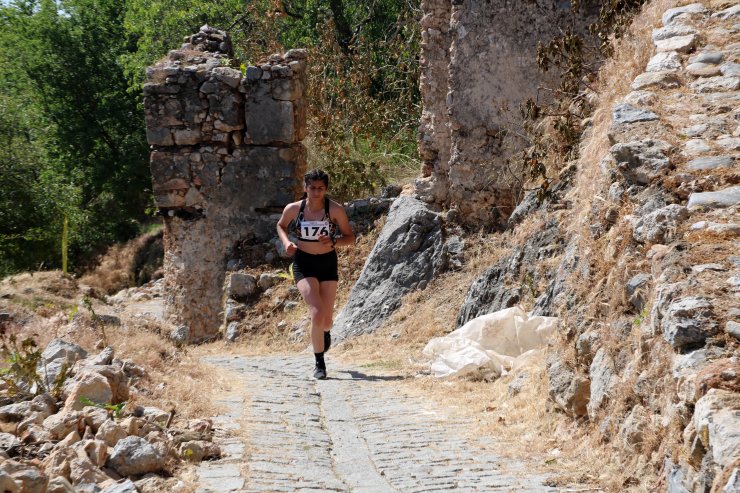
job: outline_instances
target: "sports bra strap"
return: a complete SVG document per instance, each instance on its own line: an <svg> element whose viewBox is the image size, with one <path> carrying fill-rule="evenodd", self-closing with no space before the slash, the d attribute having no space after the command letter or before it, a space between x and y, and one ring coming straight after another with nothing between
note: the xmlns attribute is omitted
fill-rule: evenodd
<svg viewBox="0 0 740 493"><path fill-rule="evenodd" d="M324 219L330 220L330 201L328 197L325 197L325 214ZM306 197L301 202L298 217L299 221L303 219L304 211L306 204Z"/></svg>

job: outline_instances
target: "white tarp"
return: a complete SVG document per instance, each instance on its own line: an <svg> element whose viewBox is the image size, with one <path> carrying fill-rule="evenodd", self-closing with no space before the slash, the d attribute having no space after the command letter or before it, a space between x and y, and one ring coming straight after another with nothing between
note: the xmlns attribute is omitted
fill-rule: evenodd
<svg viewBox="0 0 740 493"><path fill-rule="evenodd" d="M519 307L513 307L475 318L448 335L430 340L422 352L431 360L431 370L434 377L442 378L474 374L490 377L497 377L521 366L541 348L545 347L551 335L555 332L559 320L555 317L530 316Z"/></svg>

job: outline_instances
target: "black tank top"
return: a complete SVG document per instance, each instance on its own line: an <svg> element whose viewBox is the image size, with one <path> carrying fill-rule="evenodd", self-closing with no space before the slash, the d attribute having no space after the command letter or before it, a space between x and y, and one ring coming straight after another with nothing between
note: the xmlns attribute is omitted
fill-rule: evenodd
<svg viewBox="0 0 740 493"><path fill-rule="evenodd" d="M325 209L323 219L315 221L306 221L304 218L304 211L306 204L306 199L304 198L301 203L299 212L295 222L296 228L296 233L299 240L310 242L317 242L320 235L325 234L331 237L336 237L336 225L331 221L330 212L330 202L328 198L325 198Z"/></svg>

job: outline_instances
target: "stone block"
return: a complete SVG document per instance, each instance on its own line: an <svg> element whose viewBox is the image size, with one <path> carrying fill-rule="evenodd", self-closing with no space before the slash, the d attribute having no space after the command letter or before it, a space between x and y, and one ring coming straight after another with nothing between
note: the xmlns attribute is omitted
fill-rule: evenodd
<svg viewBox="0 0 740 493"><path fill-rule="evenodd" d="M201 141L201 134L200 130L192 129L175 129L173 133L175 144L180 145L198 145Z"/></svg>
<svg viewBox="0 0 740 493"><path fill-rule="evenodd" d="M691 89L699 93L701 93L735 91L740 89L740 77L736 76L717 76L698 79L690 84Z"/></svg>
<svg viewBox="0 0 740 493"><path fill-rule="evenodd" d="M276 143L294 143L298 140L295 133L293 103L289 101L277 101L270 97L254 101L247 101L245 105L245 114L246 130L244 142L248 144L265 145Z"/></svg>
<svg viewBox="0 0 740 493"><path fill-rule="evenodd" d="M174 145L174 140L171 132L169 128L163 127L159 127L149 128L149 126L146 130L146 134L147 140L150 145L166 146L170 146Z"/></svg>
<svg viewBox="0 0 740 493"><path fill-rule="evenodd" d="M295 101L303 96L303 89L301 81L297 79L287 78L272 80L272 89L271 94L274 99L284 101Z"/></svg>
<svg viewBox="0 0 740 493"><path fill-rule="evenodd" d="M241 73L239 70L228 67L218 67L213 70L213 74L216 79L232 88L236 89L240 84L242 77Z"/></svg>
<svg viewBox="0 0 740 493"><path fill-rule="evenodd" d="M669 51L665 52L660 52L651 58L646 67L646 72L676 71L682 69L681 59L678 53L674 51Z"/></svg>
<svg viewBox="0 0 740 493"><path fill-rule="evenodd" d="M689 196L689 200L687 206L690 209L698 207L727 208L739 203L740 203L740 186L734 186L725 189L711 192L707 192L693 193Z"/></svg>
<svg viewBox="0 0 740 493"><path fill-rule="evenodd" d="M249 274L239 273L233 273L228 276L226 291L228 296L235 299L240 299L247 298L255 294L257 286L257 280L255 276Z"/></svg>
<svg viewBox="0 0 740 493"><path fill-rule="evenodd" d="M701 17L708 13L706 7L700 3L694 3L688 5L669 9L664 12L661 19L665 27L670 24L679 19L687 17Z"/></svg>
<svg viewBox="0 0 740 493"><path fill-rule="evenodd" d="M666 153L673 147L666 142L655 139L642 140L616 144L610 148L610 153L617 163L618 169L629 183L640 185L647 185L652 180L660 176L664 170L670 167L670 161Z"/></svg>
<svg viewBox="0 0 740 493"><path fill-rule="evenodd" d="M641 90L651 88L669 89L679 87L682 83L674 71L663 71L661 72L648 72L638 75L631 84L631 90Z"/></svg>
<svg viewBox="0 0 740 493"><path fill-rule="evenodd" d="M709 299L695 296L689 296L676 299L670 302L665 309L663 319L661 323L663 333L666 340L676 349L683 349L702 344L709 337L718 333L718 326L713 317L712 305Z"/></svg>
<svg viewBox="0 0 740 493"><path fill-rule="evenodd" d="M657 41L654 43L658 52L669 52L688 53L694 50L698 42L698 36L695 34L689 34L684 36L677 36Z"/></svg>

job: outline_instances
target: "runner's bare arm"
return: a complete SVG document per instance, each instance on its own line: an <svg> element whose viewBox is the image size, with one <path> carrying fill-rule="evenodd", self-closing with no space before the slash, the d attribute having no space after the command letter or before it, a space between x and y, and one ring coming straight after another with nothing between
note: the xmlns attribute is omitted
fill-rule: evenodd
<svg viewBox="0 0 740 493"><path fill-rule="evenodd" d="M277 224L277 232L280 239L289 255L293 255L297 251L297 246L288 238L288 228L291 222L297 218L299 210L299 203L292 203L287 205L284 209L280 219Z"/></svg>
<svg viewBox="0 0 740 493"><path fill-rule="evenodd" d="M335 246L353 246L355 243L355 237L350 224L344 207L340 204L332 201L330 211L330 215L334 221L342 236L337 238L336 241Z"/></svg>

